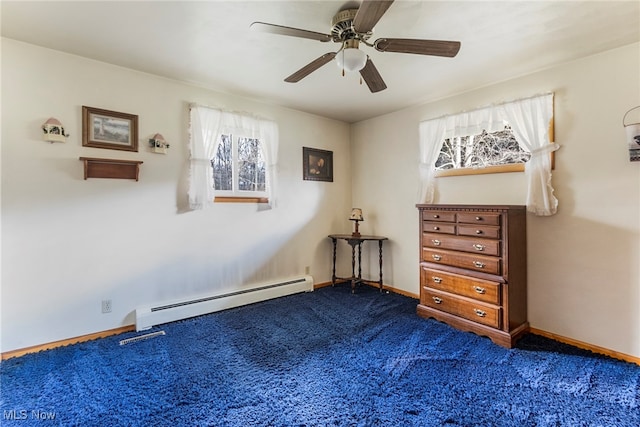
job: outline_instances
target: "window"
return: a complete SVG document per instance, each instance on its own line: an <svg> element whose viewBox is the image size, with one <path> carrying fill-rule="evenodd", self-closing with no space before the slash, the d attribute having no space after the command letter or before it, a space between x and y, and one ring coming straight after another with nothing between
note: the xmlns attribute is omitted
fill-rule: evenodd
<svg viewBox="0 0 640 427"><path fill-rule="evenodd" d="M190 107L190 167L188 196L190 209L195 210L205 209L212 206L214 202L237 202L268 203L271 209L276 206L278 151L278 127L276 122L262 119L249 115L219 110L214 108L193 104Z"/></svg>
<svg viewBox="0 0 640 427"><path fill-rule="evenodd" d="M448 176L455 170L457 174L470 173L469 169L484 169L494 173L504 169L503 171L523 170L522 165L530 159L531 154L522 149L510 127L506 125L503 130L492 132L483 131L479 134L467 136L452 137L445 139L435 164L436 171L449 171ZM521 165L517 168L499 168L506 165ZM461 169L467 169L464 173Z"/></svg>
<svg viewBox="0 0 640 427"><path fill-rule="evenodd" d="M260 140L256 138L250 138L231 134L221 135L215 155L211 162L213 177L213 184L217 194L216 201L222 201L229 197L239 197L266 198L266 166Z"/></svg>
<svg viewBox="0 0 640 427"><path fill-rule="evenodd" d="M524 171L527 184L526 193L526 203L528 211L541 216L555 215L558 202L553 194L554 190L551 184L551 172L553 168L553 154L560 146L553 141L553 93L548 93L505 103L481 108L474 110L423 121L419 125L419 157L418 172L420 183L418 196L420 203L435 203L437 190L436 177L440 176L513 171ZM532 156L524 163L519 163L485 167L438 170L436 163L439 159L444 141L448 139L452 148L446 151L452 162L460 152L460 161L463 165L462 153L470 139L460 139L459 149L451 141L458 137L472 135L471 140L488 140L488 135L495 137L490 133L503 132L505 125L510 125L519 145ZM505 142L485 144L479 151L493 152L496 147L509 149L511 138L507 137ZM450 159L441 159L441 167ZM464 156L465 163L469 156ZM483 136L483 130L488 131ZM470 160L471 164L476 160Z"/></svg>

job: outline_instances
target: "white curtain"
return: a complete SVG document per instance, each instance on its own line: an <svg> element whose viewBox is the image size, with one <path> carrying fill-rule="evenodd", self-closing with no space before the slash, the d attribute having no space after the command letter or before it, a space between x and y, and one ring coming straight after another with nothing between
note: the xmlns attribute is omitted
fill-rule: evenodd
<svg viewBox="0 0 640 427"><path fill-rule="evenodd" d="M190 208L194 210L205 209L211 205L215 197L214 193L213 176L211 164L211 159L213 159L219 138L222 112L214 109L197 106L192 106L190 113L190 167L188 196Z"/></svg>
<svg viewBox="0 0 640 427"><path fill-rule="evenodd" d="M419 203L433 203L435 199L435 165L444 139L478 134L485 130L490 133L503 129L506 124L510 125L521 147L531 154L531 159L524 165L528 188L526 203L528 211L541 216L556 214L558 201L554 196L551 184L551 163L549 153L560 148L556 143L549 143L549 126L553 113L553 93L540 96L475 110L421 122L419 128L420 162L419 166L420 186Z"/></svg>
<svg viewBox="0 0 640 427"><path fill-rule="evenodd" d="M275 206L276 197L278 150L278 128L275 122L264 120L249 116L198 105L192 105L190 115L191 122L190 129L190 159L189 202L191 210L204 209L212 205L215 197L215 192L211 162L216 153L217 147L221 140L220 136L224 134L233 134L258 139L261 143L266 165L267 191L270 207Z"/></svg>
<svg viewBox="0 0 640 427"><path fill-rule="evenodd" d="M558 149L558 145L554 142L549 143L549 126L553 113L553 95L549 95L521 100L502 105L502 110L514 133L521 147L531 153L531 158L525 165L525 171L528 187L526 203L528 211L540 216L550 216L557 212L558 201L554 195L554 190L551 184L551 162L550 153Z"/></svg>
<svg viewBox="0 0 640 427"><path fill-rule="evenodd" d="M506 123L503 117L499 114L499 110L493 107L487 107L475 110L445 117L446 123L445 139L455 137L474 135L480 134L484 129L488 132L493 132L503 130Z"/></svg>
<svg viewBox="0 0 640 427"><path fill-rule="evenodd" d="M277 193L278 157L279 135L277 124L271 121L259 120L259 126L260 140L262 141L263 147L263 152L265 155L265 160L267 169L266 173L267 183L267 194L270 206L275 207L277 203Z"/></svg>
<svg viewBox="0 0 640 427"><path fill-rule="evenodd" d="M435 165L445 137L446 125L446 118L441 118L428 121L421 122L419 126L419 154L420 158L419 169L420 178L419 195L419 201L422 203L433 203L435 199Z"/></svg>

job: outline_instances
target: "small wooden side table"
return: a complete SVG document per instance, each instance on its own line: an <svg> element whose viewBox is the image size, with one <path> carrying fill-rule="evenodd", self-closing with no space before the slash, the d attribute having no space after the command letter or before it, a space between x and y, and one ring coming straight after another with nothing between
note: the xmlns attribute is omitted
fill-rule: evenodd
<svg viewBox="0 0 640 427"><path fill-rule="evenodd" d="M339 281L351 283L351 292L355 294L355 289L356 285L363 282L361 272L361 261L362 243L366 241L377 241L379 249L379 278L378 282L380 293L383 289L383 253L382 249L384 241L389 239L387 237L370 235L361 235L356 237L349 234L332 234L327 237L332 238L333 248L332 281L332 287ZM336 272L337 240L345 240L351 246L352 252L352 275L348 278L337 277ZM357 258L358 264L358 275L355 274L356 254L356 246L358 250Z"/></svg>

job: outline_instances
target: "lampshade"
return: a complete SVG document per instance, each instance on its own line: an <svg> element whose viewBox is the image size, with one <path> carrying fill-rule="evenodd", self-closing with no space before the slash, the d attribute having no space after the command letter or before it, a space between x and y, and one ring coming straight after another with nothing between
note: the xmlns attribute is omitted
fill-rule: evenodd
<svg viewBox="0 0 640 427"><path fill-rule="evenodd" d="M361 70L365 66L367 59L367 55L356 47L345 47L341 52L336 55L336 62L339 68L343 69L349 72L357 71Z"/></svg>
<svg viewBox="0 0 640 427"><path fill-rule="evenodd" d="M362 214L362 210L359 208L353 208L349 219L355 221L364 221L363 215Z"/></svg>

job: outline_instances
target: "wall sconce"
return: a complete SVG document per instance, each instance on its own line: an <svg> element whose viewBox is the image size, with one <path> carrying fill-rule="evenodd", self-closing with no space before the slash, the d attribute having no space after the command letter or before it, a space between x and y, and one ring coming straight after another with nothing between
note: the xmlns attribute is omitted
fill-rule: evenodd
<svg viewBox="0 0 640 427"><path fill-rule="evenodd" d="M150 146L152 147L152 151L156 153L165 154L167 153L167 150L170 146L166 141L162 135L157 132L149 141Z"/></svg>
<svg viewBox="0 0 640 427"><path fill-rule="evenodd" d="M44 133L43 138L44 140L52 143L57 142L64 142L69 135L65 133L63 126L59 120L52 117L42 124L42 129Z"/></svg>
<svg viewBox="0 0 640 427"><path fill-rule="evenodd" d="M630 161L640 161L640 118L636 119L634 123L626 124L627 116L630 112L635 110L640 109L640 105L627 111L623 117L623 125L625 129L627 142L629 151Z"/></svg>
<svg viewBox="0 0 640 427"><path fill-rule="evenodd" d="M349 219L353 221L355 221L355 230L352 234L352 237L359 237L362 235L359 233L358 224L359 226L359 221L364 221L363 215L362 214L362 210L359 208L353 208Z"/></svg>

